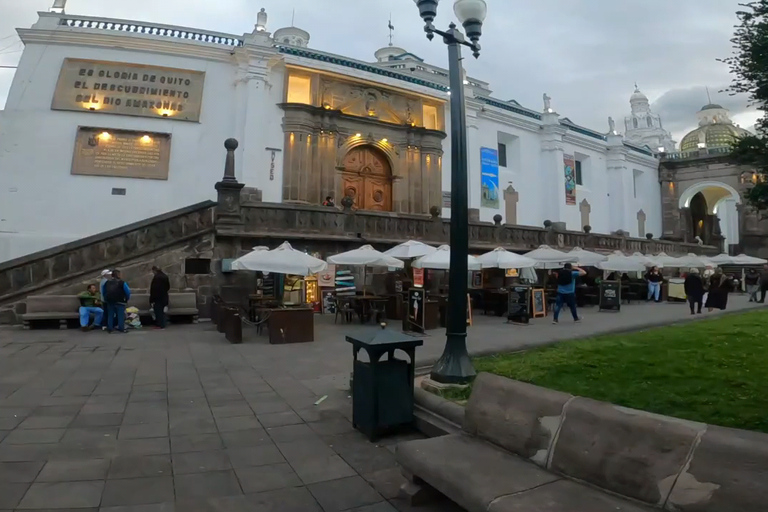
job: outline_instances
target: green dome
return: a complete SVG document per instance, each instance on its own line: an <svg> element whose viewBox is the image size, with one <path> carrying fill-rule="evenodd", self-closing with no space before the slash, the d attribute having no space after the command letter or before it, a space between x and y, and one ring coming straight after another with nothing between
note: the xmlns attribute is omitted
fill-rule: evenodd
<svg viewBox="0 0 768 512"><path fill-rule="evenodd" d="M701 141L705 142L707 148L720 148L729 147L734 143L736 138L749 134L749 132L732 124L718 123L713 123L698 128L687 134L682 140L680 144L680 150L683 152L699 150L698 146Z"/></svg>

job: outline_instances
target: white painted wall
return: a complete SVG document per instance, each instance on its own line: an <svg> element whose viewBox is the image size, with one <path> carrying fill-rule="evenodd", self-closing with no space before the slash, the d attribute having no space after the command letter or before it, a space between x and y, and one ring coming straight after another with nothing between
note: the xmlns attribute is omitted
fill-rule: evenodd
<svg viewBox="0 0 768 512"><path fill-rule="evenodd" d="M215 197L214 183L222 177L225 151L222 142L235 133L233 121L237 106L234 94L234 67L227 63L152 53L79 46L28 44L22 56L8 99L0 127L0 261L111 229ZM51 101L64 57L135 63L203 71L206 75L200 123L115 115L51 110ZM70 175L77 126L88 126L171 133L170 175L167 181ZM126 188L126 196L111 196L111 188Z"/></svg>

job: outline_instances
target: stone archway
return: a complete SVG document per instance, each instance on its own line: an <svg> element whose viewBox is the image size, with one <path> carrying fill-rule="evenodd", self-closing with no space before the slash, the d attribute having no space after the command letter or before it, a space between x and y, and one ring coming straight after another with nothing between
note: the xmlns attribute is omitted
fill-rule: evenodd
<svg viewBox="0 0 768 512"><path fill-rule="evenodd" d="M739 228L739 214L737 208L742 202L739 192L729 185L718 181L702 181L692 185L683 191L679 199L679 207L684 216L684 225L688 226L688 232L691 239L698 236L706 244L718 243L718 240L725 239L727 245L738 244L740 239Z"/></svg>
<svg viewBox="0 0 768 512"><path fill-rule="evenodd" d="M341 196L348 196L353 198L355 207L366 210L385 211L392 211L392 184L393 180L392 169L387 156L379 149L372 145L360 145L350 150L345 156L339 169L342 176Z"/></svg>

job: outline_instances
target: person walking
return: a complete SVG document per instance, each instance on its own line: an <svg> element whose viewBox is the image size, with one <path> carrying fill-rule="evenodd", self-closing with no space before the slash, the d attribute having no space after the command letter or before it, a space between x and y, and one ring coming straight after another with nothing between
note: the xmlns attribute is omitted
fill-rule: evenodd
<svg viewBox="0 0 768 512"><path fill-rule="evenodd" d="M578 277L586 275L586 271L567 262L563 268L556 273L557 282L558 284L556 302L554 312L553 324L557 324L560 312L564 304L568 306L575 322L581 322L577 312L575 290L576 280Z"/></svg>
<svg viewBox="0 0 768 512"><path fill-rule="evenodd" d="M761 276L754 268L751 268L746 274L744 279L747 293L749 297L749 302L759 302L757 295L761 288L760 280Z"/></svg>
<svg viewBox="0 0 768 512"><path fill-rule="evenodd" d="M79 313L81 330L85 332L97 327L101 325L103 317L103 311L102 307L101 296L95 284L89 284L86 290L78 295L80 302ZM94 315L94 322L90 326L90 316Z"/></svg>
<svg viewBox="0 0 768 512"><path fill-rule="evenodd" d="M684 282L684 287L687 299L690 307L691 315L702 313L703 299L705 291L704 284L697 268L692 268L688 274Z"/></svg>
<svg viewBox="0 0 768 512"><path fill-rule="evenodd" d="M650 270L645 277L648 283L648 293L647 300L651 300L652 297L656 303L660 302L661 290L661 286L663 279L663 277L656 266L653 266Z"/></svg>
<svg viewBox="0 0 768 512"><path fill-rule="evenodd" d="M169 298L170 282L168 277L160 268L153 266L152 270L154 274L150 287L150 296L149 300L155 316L156 328L161 329L165 329L166 325L166 318L165 309L169 303Z"/></svg>
<svg viewBox="0 0 768 512"><path fill-rule="evenodd" d="M104 284L104 300L106 304L107 316L107 332L112 333L114 328L123 333L128 332L125 328L125 311L127 303L130 299L131 293L129 287L121 278L120 270L112 270L112 278Z"/></svg>
<svg viewBox="0 0 768 512"><path fill-rule="evenodd" d="M731 278L724 275L722 269L717 268L714 274L710 277L709 284L709 290L707 299L705 304L709 312L713 312L713 309L725 310L727 306L728 295L732 288L733 282Z"/></svg>
<svg viewBox="0 0 768 512"><path fill-rule="evenodd" d="M766 294L768 291L768 263L763 268L763 269L760 273L760 284L761 294L760 303L765 303Z"/></svg>

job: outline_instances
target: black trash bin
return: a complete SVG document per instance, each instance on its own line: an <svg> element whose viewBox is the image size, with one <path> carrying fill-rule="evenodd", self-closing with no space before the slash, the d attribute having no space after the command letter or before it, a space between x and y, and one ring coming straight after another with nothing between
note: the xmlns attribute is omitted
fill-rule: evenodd
<svg viewBox="0 0 768 512"><path fill-rule="evenodd" d="M381 324L381 329L375 329L360 337L347 336L345 340L352 344L354 363L352 396L353 400L353 426L374 441L384 434L414 424L414 377L415 347L423 345L423 340L398 332L386 329L386 324ZM395 350L402 350L409 357L408 361L395 358ZM368 362L357 360L360 349L365 350L369 358Z"/></svg>

